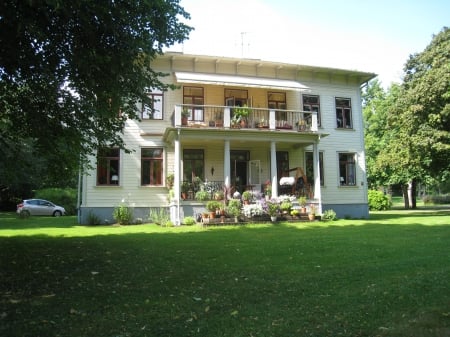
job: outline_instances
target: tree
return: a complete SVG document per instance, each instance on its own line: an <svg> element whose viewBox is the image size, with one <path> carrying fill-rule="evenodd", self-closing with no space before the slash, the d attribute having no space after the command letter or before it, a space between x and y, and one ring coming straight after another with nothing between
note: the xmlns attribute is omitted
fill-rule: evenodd
<svg viewBox="0 0 450 337"><path fill-rule="evenodd" d="M121 135L126 120L140 118L136 102L148 102L146 91L150 88L169 89L160 79L164 75L151 70L151 62L165 47L185 40L192 28L181 22L181 18L189 19L189 15L179 4L179 0L94 1L88 0L67 1L61 0L40 0L26 1L4 0L0 5L0 155L5 160L0 175L0 186L16 169L15 165L7 164L27 157L13 158L23 147L27 147L29 157L45 161L47 174L57 176L62 172L73 171L80 162L87 163L87 159L99 147L106 145L125 148Z"/></svg>
<svg viewBox="0 0 450 337"><path fill-rule="evenodd" d="M391 183L400 183L404 186L408 186L410 198L409 205L405 197L406 206L416 207L415 199L416 193L416 184L419 180L423 182L434 177L445 179L450 173L450 71L450 32L449 28L444 28L441 32L433 38L429 46L422 52L411 56L405 65L405 76L394 103L390 105L386 125L385 144L377 157L377 167L386 173Z"/></svg>

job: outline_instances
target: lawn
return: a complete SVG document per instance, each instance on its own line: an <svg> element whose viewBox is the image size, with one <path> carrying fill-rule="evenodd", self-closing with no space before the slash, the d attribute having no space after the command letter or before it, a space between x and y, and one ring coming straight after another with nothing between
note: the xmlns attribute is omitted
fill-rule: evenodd
<svg viewBox="0 0 450 337"><path fill-rule="evenodd" d="M77 225L75 217L18 219L12 214L0 214L0 336L231 336L390 336L450 336L450 209L422 209L415 211L396 210L371 214L370 220L340 220L328 223L319 222L299 224L284 223L206 228L197 227L163 228L153 225L85 227Z"/></svg>

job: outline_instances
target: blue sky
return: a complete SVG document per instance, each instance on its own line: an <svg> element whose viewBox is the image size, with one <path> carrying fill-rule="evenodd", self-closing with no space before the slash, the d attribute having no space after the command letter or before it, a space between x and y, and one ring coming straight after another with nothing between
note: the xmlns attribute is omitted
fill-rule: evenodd
<svg viewBox="0 0 450 337"><path fill-rule="evenodd" d="M421 52L431 41L433 34L437 34L444 26L450 26L450 1L438 0L419 1L415 0L379 0L375 1L353 0L340 1L324 0L307 1L299 0L181 0L180 4L191 14L191 20L187 23L195 28L190 37L183 45L170 48L170 50L182 51L186 53L253 58L290 63L359 70L377 73L384 86L401 81L403 66L410 54Z"/></svg>

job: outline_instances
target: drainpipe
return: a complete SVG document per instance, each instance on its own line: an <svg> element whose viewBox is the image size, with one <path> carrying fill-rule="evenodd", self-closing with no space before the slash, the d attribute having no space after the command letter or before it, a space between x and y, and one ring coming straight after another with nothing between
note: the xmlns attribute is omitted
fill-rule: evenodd
<svg viewBox="0 0 450 337"><path fill-rule="evenodd" d="M271 152L270 156L271 164L271 171L272 191L272 197L274 198L278 197L278 179L277 174L276 153L276 143L273 141L271 141L270 146L271 146L270 150Z"/></svg>
<svg viewBox="0 0 450 337"><path fill-rule="evenodd" d="M79 165L78 180L77 199L77 218L78 224L81 224L81 208L80 210L81 204L81 188L82 182L81 163L81 159Z"/></svg>
<svg viewBox="0 0 450 337"><path fill-rule="evenodd" d="M175 139L174 160L175 158L174 169L174 196L176 204L176 208L175 225L178 225L177 226L181 224L180 219L180 129L178 129L177 132L177 138Z"/></svg>

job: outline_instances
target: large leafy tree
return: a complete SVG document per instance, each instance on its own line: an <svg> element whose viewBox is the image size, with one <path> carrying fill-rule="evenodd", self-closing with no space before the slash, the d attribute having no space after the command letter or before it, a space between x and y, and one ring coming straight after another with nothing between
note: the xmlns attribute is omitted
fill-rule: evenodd
<svg viewBox="0 0 450 337"><path fill-rule="evenodd" d="M418 180L424 182L432 178L446 179L450 172L450 32L449 28L443 28L441 32L433 38L429 46L422 52L411 56L405 65L405 74L404 81L396 95L396 99L389 105L386 123L386 131L383 138L385 144L377 156L376 168L384 172L389 178L388 183L399 183L405 186L409 185L412 199L409 204L415 208L415 185Z"/></svg>
<svg viewBox="0 0 450 337"><path fill-rule="evenodd" d="M66 1L62 0L3 0L0 4L0 154L2 160L0 179L0 186L7 184L20 167L26 167L28 173L41 165L31 165L30 158L37 158L45 163L45 174L57 177L76 168L81 159L83 163L98 147L106 144L124 147L121 135L125 120L138 118L136 103L148 99L145 93L148 88L168 89L158 79L164 75L151 70L151 61L167 46L181 42L187 38L191 28L180 21L184 18L189 20L189 15L179 4L179 0L94 1L90 0Z"/></svg>

